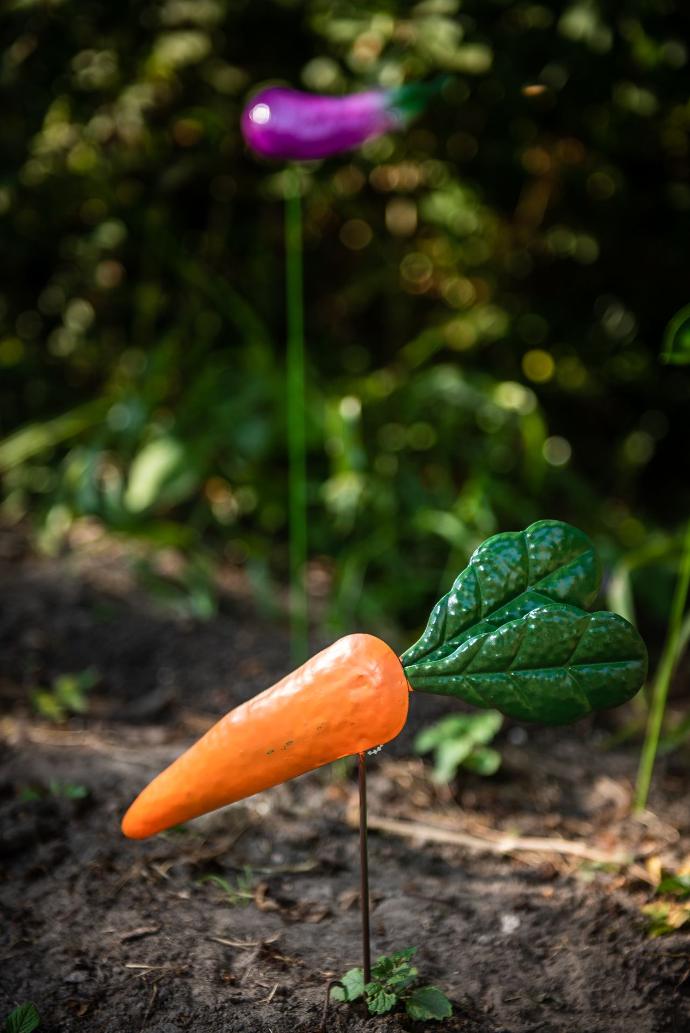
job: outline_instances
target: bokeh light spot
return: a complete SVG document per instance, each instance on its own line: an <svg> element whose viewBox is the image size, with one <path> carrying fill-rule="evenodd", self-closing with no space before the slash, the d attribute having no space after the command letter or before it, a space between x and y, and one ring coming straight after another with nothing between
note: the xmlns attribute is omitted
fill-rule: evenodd
<svg viewBox="0 0 690 1033"><path fill-rule="evenodd" d="M544 442L542 449L542 453L545 460L549 465L558 467L566 465L570 460L572 453L572 449L568 440L560 436L550 436Z"/></svg>
<svg viewBox="0 0 690 1033"><path fill-rule="evenodd" d="M523 371L527 378L536 383L545 383L552 379L555 371L555 363L551 354L541 349L532 349L523 355L522 364Z"/></svg>
<svg viewBox="0 0 690 1033"><path fill-rule="evenodd" d="M352 219L344 223L340 231L340 240L348 249L357 251L362 249L369 245L373 236L371 228L368 223L361 219Z"/></svg>

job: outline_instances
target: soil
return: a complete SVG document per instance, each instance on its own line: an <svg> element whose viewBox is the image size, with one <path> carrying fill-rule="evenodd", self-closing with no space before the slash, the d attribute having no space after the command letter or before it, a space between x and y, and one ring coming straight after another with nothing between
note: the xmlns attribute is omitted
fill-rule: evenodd
<svg viewBox="0 0 690 1033"><path fill-rule="evenodd" d="M37 1004L43 1033L182 1033L317 1033L327 980L360 963L356 769L344 764L325 768L155 839L136 844L121 837L118 820L137 791L220 714L273 682L291 666L285 630L257 615L239 579L224 591L220 615L203 622L163 609L136 587L127 550L98 538L62 558L39 558L5 535L0 564L0 697L4 710L0 767L0 1018L28 999ZM606 746L614 716L551 731L508 725L501 734L502 769L488 780L464 772L450 789L436 788L410 746L414 732L454 704L415 696L409 726L398 740L368 762L370 821L391 821L395 832L370 831L373 955L415 945L421 975L452 998L455 1016L442 1025L414 1023L398 1013L368 1019L356 1006L332 1005L326 1028L333 1033L402 1033L436 1028L467 1033L683 1033L690 1030L689 935L682 931L650 939L641 907L652 898L651 875L660 864L671 869L690 854L690 796L686 758L675 752L661 763L648 813L638 820L629 815L637 746ZM31 706L31 693L59 676L91 667L99 673L86 713L56 724L40 717ZM496 833L564 840L592 853L593 860L538 844L519 850L495 845ZM466 836L462 843L429 842L430 835L397 835L412 822ZM601 856L628 854L626 863L602 864Z"/></svg>

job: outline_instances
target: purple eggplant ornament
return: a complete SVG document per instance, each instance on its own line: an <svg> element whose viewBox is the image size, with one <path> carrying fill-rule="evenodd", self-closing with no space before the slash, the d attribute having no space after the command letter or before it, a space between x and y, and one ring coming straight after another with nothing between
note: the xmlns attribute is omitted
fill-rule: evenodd
<svg viewBox="0 0 690 1033"><path fill-rule="evenodd" d="M279 160L301 161L319 159L356 148L368 140L402 127L424 108L429 97L438 92L446 77L427 83L414 83L391 89L374 89L343 96L318 95L281 87L270 87L257 93L244 109L241 122L242 133L247 144L256 153L264 157Z"/></svg>

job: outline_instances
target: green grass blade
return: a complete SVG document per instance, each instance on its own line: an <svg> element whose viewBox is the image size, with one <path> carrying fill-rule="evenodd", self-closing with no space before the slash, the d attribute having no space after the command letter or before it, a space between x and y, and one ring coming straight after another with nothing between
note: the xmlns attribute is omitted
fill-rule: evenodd
<svg viewBox="0 0 690 1033"><path fill-rule="evenodd" d="M634 809L637 813L646 807L664 718L670 682L687 640L684 634L684 617L690 584L690 520L687 526L683 551L670 614L667 636L654 683L647 727L639 764L634 797Z"/></svg>

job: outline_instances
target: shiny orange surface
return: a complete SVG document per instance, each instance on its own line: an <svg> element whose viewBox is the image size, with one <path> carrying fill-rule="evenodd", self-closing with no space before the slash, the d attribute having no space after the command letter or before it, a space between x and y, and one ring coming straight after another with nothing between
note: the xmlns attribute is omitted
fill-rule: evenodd
<svg viewBox="0 0 690 1033"><path fill-rule="evenodd" d="M263 790L345 756L360 753L393 739L401 730L407 718L409 688L399 658L381 639L365 634L353 634L337 641L267 690L229 712L200 739L147 786L126 812L121 828L127 837L140 839Z"/></svg>

